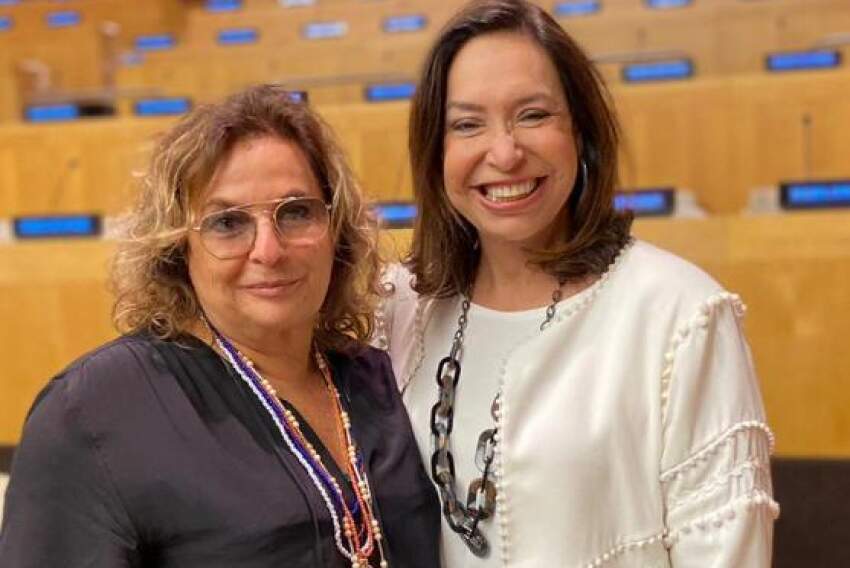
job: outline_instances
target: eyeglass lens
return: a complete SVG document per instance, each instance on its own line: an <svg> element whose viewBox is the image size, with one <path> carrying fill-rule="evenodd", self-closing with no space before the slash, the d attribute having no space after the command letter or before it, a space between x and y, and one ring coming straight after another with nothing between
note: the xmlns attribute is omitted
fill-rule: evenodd
<svg viewBox="0 0 850 568"><path fill-rule="evenodd" d="M254 242L257 229L257 219L247 209L232 208L206 216L202 221L199 228L201 239L204 246L212 255L222 259L241 256L248 253ZM274 210L272 218L278 237L288 245L311 244L323 236L328 226L328 210L324 202L318 199L308 198L281 202Z"/></svg>

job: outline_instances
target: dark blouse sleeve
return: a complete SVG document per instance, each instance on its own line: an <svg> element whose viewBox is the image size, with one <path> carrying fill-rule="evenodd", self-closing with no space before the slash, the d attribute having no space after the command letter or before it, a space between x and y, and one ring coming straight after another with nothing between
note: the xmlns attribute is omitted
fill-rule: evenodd
<svg viewBox="0 0 850 568"><path fill-rule="evenodd" d="M139 566L136 540L128 517L119 500L104 464L99 458L97 441L87 428L85 410L73 392L72 385L85 382L85 365L77 365L53 380L37 398L26 421L21 442L15 453L5 504L2 532L0 536L0 566L20 568L40 568L58 566L73 568L93 567L104 568Z"/></svg>

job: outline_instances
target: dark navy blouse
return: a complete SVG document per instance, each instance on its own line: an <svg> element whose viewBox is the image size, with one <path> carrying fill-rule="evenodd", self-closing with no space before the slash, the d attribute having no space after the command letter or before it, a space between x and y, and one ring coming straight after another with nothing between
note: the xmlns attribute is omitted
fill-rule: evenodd
<svg viewBox="0 0 850 568"><path fill-rule="evenodd" d="M13 461L0 540L0 566L12 568L152 567L213 568L349 567L334 545L332 523L320 495L299 463L285 446L266 411L228 365L206 345L192 338L180 344L139 335L122 337L77 361L48 384L33 405ZM365 347L352 354L331 353L328 357L335 381L351 417L353 433L364 457L391 567L432 568L438 567L439 502L424 469L385 353ZM306 430L326 464L335 463L312 432Z"/></svg>

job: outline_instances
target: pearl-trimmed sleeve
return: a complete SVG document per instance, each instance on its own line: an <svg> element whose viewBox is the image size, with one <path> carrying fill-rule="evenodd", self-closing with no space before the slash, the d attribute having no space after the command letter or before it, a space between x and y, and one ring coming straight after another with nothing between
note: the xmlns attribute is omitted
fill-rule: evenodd
<svg viewBox="0 0 850 568"><path fill-rule="evenodd" d="M411 287L412 275L402 264L391 264L386 267L381 279L385 294L376 311L376 323L371 345L388 352L393 363L393 368L399 389L404 390L413 372L411 368L421 358L418 352L423 348L421 334L425 332L421 319L426 302L420 299Z"/></svg>
<svg viewBox="0 0 850 568"><path fill-rule="evenodd" d="M673 567L769 567L771 562L773 523L778 514L778 506L772 496L769 462L774 437L767 425L753 363L739 323L746 309L736 295L720 291L702 303L691 317L680 325L671 339L661 379L663 450L659 479L664 497L666 530L665 539Z"/></svg>

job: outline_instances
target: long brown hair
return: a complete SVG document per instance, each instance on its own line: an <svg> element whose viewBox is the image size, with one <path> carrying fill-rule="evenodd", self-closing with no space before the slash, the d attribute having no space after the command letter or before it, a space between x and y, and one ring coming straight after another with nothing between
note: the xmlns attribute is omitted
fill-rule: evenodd
<svg viewBox="0 0 850 568"><path fill-rule="evenodd" d="M191 205L209 183L219 166L237 142L257 136L274 136L298 145L306 155L326 201L331 204L331 232L336 246L330 285L318 319L315 339L322 348L342 348L349 345L351 337L366 341L373 327L373 309L379 294L379 261L376 242L376 223L365 202L359 186L331 129L304 103L294 102L282 87L263 84L238 93L221 103L202 106L194 110L164 135L156 146L134 208L125 219L124 233L112 263L112 286L116 299L113 309L113 320L118 330L126 333L147 331L162 339L175 339L189 332L200 316L201 310L189 276L187 264L187 229L193 221Z"/></svg>
<svg viewBox="0 0 850 568"><path fill-rule="evenodd" d="M602 273L628 240L632 216L614 211L613 198L617 184L619 127L608 92L599 73L577 43L542 9L524 0L480 0L469 3L445 25L425 60L418 87L411 104L409 144L415 198L418 208L411 253L406 263L415 276L414 289L422 295L445 297L466 292L472 285L478 261L477 232L471 224L452 208L445 191L443 177L444 142L448 73L459 50L471 39L489 33L511 31L525 34L544 49L557 70L573 122L573 127L587 171L586 180L580 173L567 203L567 234L548 250L532 251L532 261L561 281Z"/></svg>

